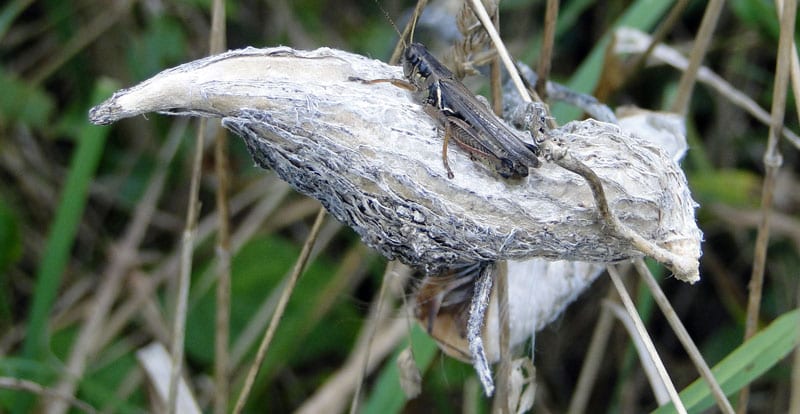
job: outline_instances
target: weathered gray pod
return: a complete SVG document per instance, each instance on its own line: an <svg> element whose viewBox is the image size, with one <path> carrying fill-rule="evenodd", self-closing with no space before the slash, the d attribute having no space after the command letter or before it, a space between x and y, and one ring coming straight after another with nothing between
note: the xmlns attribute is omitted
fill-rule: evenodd
<svg viewBox="0 0 800 414"><path fill-rule="evenodd" d="M363 79L402 78L401 69L353 54L324 48L308 52L282 48L260 49L248 48L202 59L163 72L131 89L123 90L91 111L91 121L102 124L147 112L220 116L225 127L242 136L258 165L274 170L297 190L321 201L331 214L354 229L366 243L387 257L432 271L457 263L539 257L596 262L609 262L642 255L628 243L603 230L591 193L582 178L548 162L517 182L503 180L452 144L448 156L456 178L448 180L442 162L442 133L409 92L387 83L365 85L348 79L355 76ZM571 123L551 132L602 178L612 211L630 228L672 252L696 261L700 255L700 232L694 221L694 206L682 170L657 147L623 132L616 126L591 120ZM693 281L697 274L677 276Z"/></svg>

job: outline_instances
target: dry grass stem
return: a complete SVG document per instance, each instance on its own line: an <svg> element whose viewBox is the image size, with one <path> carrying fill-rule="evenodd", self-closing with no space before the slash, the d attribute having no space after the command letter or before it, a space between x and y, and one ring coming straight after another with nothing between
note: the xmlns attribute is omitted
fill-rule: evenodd
<svg viewBox="0 0 800 414"><path fill-rule="evenodd" d="M498 313L499 337L499 350L500 360L496 371L497 385L497 390L493 402L494 412L507 413L511 411L511 407L512 399L519 399L519 395L512 395L510 385L511 380L513 351L510 345L510 317L508 271L507 263L499 262L495 274L495 288L499 312Z"/></svg>
<svg viewBox="0 0 800 414"><path fill-rule="evenodd" d="M759 106L757 102L712 71L708 67L702 66L698 72L698 80L704 83L737 106L742 108L756 119L766 125L770 125L770 114ZM621 28L616 31L617 40L615 44L616 53L643 53L654 43L652 38L645 33L631 28ZM664 45L656 45L652 53L652 59L665 63L684 72L688 67L688 60L675 49ZM800 137L788 128L783 128L781 133L795 148L800 149Z"/></svg>
<svg viewBox="0 0 800 414"><path fill-rule="evenodd" d="M90 414L99 412L96 409L87 403L76 398L71 394L67 394L61 393L56 390L44 387L37 383L19 378L7 377L0 377L0 388L11 390L20 390L40 395L46 397L51 400L58 399L62 400L68 405Z"/></svg>
<svg viewBox="0 0 800 414"><path fill-rule="evenodd" d="M502 117L503 113L503 99L502 76L502 68L499 56L495 55L491 60L490 69L490 85L492 109L496 116ZM493 14L493 26L500 28L499 14L496 9Z"/></svg>
<svg viewBox="0 0 800 414"><path fill-rule="evenodd" d="M656 402L659 406L667 404L670 400L669 393L665 384L665 380L661 377L653 357L649 352L643 340L638 331L631 315L627 313L625 308L618 303L610 302L604 302L603 306L609 310L611 314L617 318L627 332L631 340L646 378L653 394ZM635 381L632 378L628 381Z"/></svg>
<svg viewBox="0 0 800 414"><path fill-rule="evenodd" d="M400 62L403 52L406 47L408 42L412 39L416 23L419 16L421 16L422 12L427 4L428 0L418 0L411 18L404 28L403 32L400 34L400 38L397 43L388 63L391 65L396 65ZM391 22L393 21L387 13L386 18Z"/></svg>
<svg viewBox="0 0 800 414"><path fill-rule="evenodd" d="M100 340L105 334L109 313L122 287L125 277L132 266L137 262L138 248L155 213L157 203L163 191L167 174L167 167L177 151L186 123L175 123L159 153L157 166L125 232L120 241L113 245L107 254L108 262L99 279L100 285L85 312L85 320L72 347L65 369L65 374L55 388L58 393L66 395L74 394L77 380L83 376L88 361L103 344ZM50 401L45 410L51 413L65 413L68 407L64 399L56 399Z"/></svg>
<svg viewBox="0 0 800 414"><path fill-rule="evenodd" d="M286 287L292 277L293 271L284 276L281 281L261 303L249 319L247 324L242 330L233 344L231 351L231 361L232 371L236 372L242 369L241 365L248 351L257 343L259 338L271 319L271 317L274 313L283 291ZM333 221L328 221L319 233L315 245L310 254L310 260L314 260L319 252L318 247L324 246L328 245L333 234L339 230L341 225ZM239 378L239 375L234 375L235 378Z"/></svg>
<svg viewBox="0 0 800 414"><path fill-rule="evenodd" d="M670 399L678 413L683 414L687 413L686 409L683 405L672 381L656 350L651 338L650 338L633 302L623 284L615 266L609 265L607 268L609 275L624 305L627 312L635 326L638 336L654 364L661 382L666 389Z"/></svg>
<svg viewBox="0 0 800 414"><path fill-rule="evenodd" d="M698 71L706 54L708 48L713 38L713 33L716 27L720 13L724 4L724 0L711 0L707 6L692 49L688 67L683 73L679 85L677 95L670 110L671 112L680 114L685 117L688 114L689 106L696 81Z"/></svg>
<svg viewBox="0 0 800 414"><path fill-rule="evenodd" d="M530 97L517 69L508 51L497 30L492 23L491 18L480 0L469 0L469 4L483 26L486 30L495 46L500 57L507 70L512 81L524 102L532 102Z"/></svg>
<svg viewBox="0 0 800 414"><path fill-rule="evenodd" d="M167 406L167 412L173 414L177 411L178 386L181 376L183 360L186 314L189 294L192 260L197 234L197 223L200 212L199 192L202 169L203 152L207 123L207 119L201 119L198 123L198 129L196 134L195 149L192 165L192 175L189 192L186 216L186 222L181 241L180 252L180 262L174 308L170 351L172 359Z"/></svg>
<svg viewBox="0 0 800 414"><path fill-rule="evenodd" d="M217 244L216 254L217 258L217 275L215 332L214 383L214 413L219 414L226 414L229 399L230 367L229 342L230 330L231 263L230 222L229 201L228 197L230 177L227 148L228 143L227 135L215 120L215 171L218 181L218 186L216 190L216 199L218 223ZM214 0L212 8L212 16L209 46L210 54L217 54L223 52L226 46L225 25L225 3L221 0Z"/></svg>
<svg viewBox="0 0 800 414"><path fill-rule="evenodd" d="M585 413L598 374L607 351L608 343L612 330L614 320L610 310L604 306L600 310L600 315L595 325L579 376L578 381L573 392L567 413L570 414L578 414ZM610 302L616 299L617 297L613 290L609 290L605 300L606 302Z"/></svg>
<svg viewBox="0 0 800 414"><path fill-rule="evenodd" d="M626 65L626 72L623 76L623 79L629 79L635 73L641 69L654 50L663 40L679 20L689 2L688 0L678 0L671 9L669 14L665 20L661 23L653 34L650 42L645 50L640 54L628 65Z"/></svg>
<svg viewBox="0 0 800 414"><path fill-rule="evenodd" d="M775 73L771 118L767 147L763 158L766 171L762 189L761 208L762 217L758 229L755 246L751 278L748 286L749 291L744 340L750 339L757 332L764 277L764 269L766 264L770 225L775 186L778 171L782 163L782 157L778 149L779 135L783 126L788 88L788 82L793 44L797 4L795 0L786 0L779 12L781 29ZM747 411L749 395L749 386L744 386L741 391L739 397L738 412L742 413Z"/></svg>
<svg viewBox="0 0 800 414"><path fill-rule="evenodd" d="M240 393L233 411L234 414L240 413L244 407L256 377L278 325L296 283L305 268L325 217L325 209L320 209L317 216L296 263L293 273L283 291L268 328L258 349L254 360L248 372L243 388Z"/></svg>
<svg viewBox="0 0 800 414"><path fill-rule="evenodd" d="M547 100L547 82L550 75L551 63L554 48L555 34L559 8L559 0L547 0L543 32L542 45L537 68L537 73L538 77L535 85L535 89L539 97L544 100Z"/></svg>
<svg viewBox="0 0 800 414"><path fill-rule="evenodd" d="M792 360L790 392L790 400L788 412L794 413L795 412L800 412L800 347L794 349ZM795 306L800 306L800 287L798 287L795 300Z"/></svg>
<svg viewBox="0 0 800 414"><path fill-rule="evenodd" d="M364 360L368 358L367 371L369 373L375 370L380 362L384 360L401 342L408 334L407 321L403 318L395 318L389 324L382 327L377 333L369 355L366 351L367 341L363 340L357 341L357 346L353 348L347 361L337 370L328 377L324 384L315 391L313 395L306 399L296 412L298 414L314 414L324 412L343 412L363 374ZM360 339L366 339L367 329L362 329Z"/></svg>
<svg viewBox="0 0 800 414"><path fill-rule="evenodd" d="M643 260L637 258L633 263L637 271L648 287L656 303L659 307L700 374L704 378L708 385L720 411L727 414L733 414L734 410L708 365L664 293L645 264Z"/></svg>
<svg viewBox="0 0 800 414"><path fill-rule="evenodd" d="M391 306L387 298L387 292L392 279L391 276L398 263L393 261L387 263L382 279L381 287L380 287L377 298L373 302L375 305L373 309L374 317L371 312L370 322L366 327L370 328L366 331L366 346L364 350L366 355L363 359L362 369L358 378L351 403L349 412L352 414L357 414L360 401L360 395L365 376L367 375L369 356L372 350L372 346L376 336L378 327L382 321L382 317L385 313L384 308L385 304Z"/></svg>

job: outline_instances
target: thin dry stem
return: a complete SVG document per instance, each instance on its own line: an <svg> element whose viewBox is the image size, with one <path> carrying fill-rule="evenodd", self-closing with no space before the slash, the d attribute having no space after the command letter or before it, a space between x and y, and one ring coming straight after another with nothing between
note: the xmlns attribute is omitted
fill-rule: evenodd
<svg viewBox="0 0 800 414"><path fill-rule="evenodd" d="M231 266L230 223L229 201L228 197L230 177L227 148L227 135L220 126L219 122L215 121L216 132L215 137L215 171L218 181L216 199L218 223L217 244L217 275L215 333L214 385L214 413L219 414L226 414L229 398L230 368L229 342L230 328ZM223 52L226 48L225 23L225 3L221 0L214 0L212 8L212 17L209 47L211 55Z"/></svg>
<svg viewBox="0 0 800 414"><path fill-rule="evenodd" d="M503 113L502 80L502 76L501 63L498 56L496 55L491 59L490 72L490 84L492 108L495 115L502 117ZM495 10L493 17L493 23L495 27L499 27L499 13Z"/></svg>
<svg viewBox="0 0 800 414"><path fill-rule="evenodd" d="M400 34L400 38L392 54L388 63L391 65L396 65L400 62L402 53L407 46L406 39L412 39L408 36L413 36L413 32L418 18L421 14L427 4L427 0L418 0L411 18L404 28L403 32ZM391 23L391 19L387 13L386 17Z"/></svg>
<svg viewBox="0 0 800 414"><path fill-rule="evenodd" d="M655 45L651 37L644 33L630 28L619 28L616 33L623 33L627 44L623 47L618 41L616 45L618 52L629 53L643 53L649 48L653 48L652 57L669 65L679 70L685 71L688 67L688 60L673 48L662 44ZM759 121L766 125L770 125L770 114L762 108L751 98L726 81L707 67L701 67L698 73L698 79L727 99L735 105L743 109ZM800 150L800 137L785 126L780 133L796 148ZM640 44L643 40L647 42L647 47Z"/></svg>
<svg viewBox="0 0 800 414"><path fill-rule="evenodd" d="M638 72L642 67L650 56L656 47L666 36L672 29L679 20L688 4L688 0L679 0L671 9L667 18L663 21L652 35L652 39L647 48L642 54L638 55L630 65L626 66L626 72L621 79L631 79L631 75Z"/></svg>
<svg viewBox="0 0 800 414"><path fill-rule="evenodd" d="M672 401L677 412L683 414L687 412L680 399L673 383L668 374L642 321L638 314L635 306L620 278L620 276L615 266L609 265L607 269L612 282L635 326L638 334L654 363L663 384L667 391L671 401Z"/></svg>
<svg viewBox="0 0 800 414"><path fill-rule="evenodd" d="M402 318L395 318L389 325L381 327L376 336L370 355L365 352L367 341L358 341L346 363L344 364L326 380L325 384L318 388L312 396L304 402L302 406L295 412L298 414L313 414L327 412L341 412L346 405L352 393L362 377L363 361L368 358L367 368L370 373L377 367L379 362L384 360L408 334L407 321ZM362 329L362 339L366 339L366 331Z"/></svg>
<svg viewBox="0 0 800 414"><path fill-rule="evenodd" d="M223 129L219 128L215 138L216 143L215 148L216 170L219 183L216 200L218 223L219 228L216 253L217 259L216 319L215 320L215 359L214 376L215 388L214 409L215 413L220 414L227 412L230 376L229 349L230 321L231 275L230 217L228 196L229 168L227 160L227 138Z"/></svg>
<svg viewBox="0 0 800 414"><path fill-rule="evenodd" d="M492 23L491 19L480 0L469 0L469 4L489 35L496 48L501 59L507 70L512 81L524 102L533 102L530 97L517 69L513 62L508 51L497 30Z"/></svg>
<svg viewBox="0 0 800 414"><path fill-rule="evenodd" d="M547 92L546 87L550 72L554 46L556 25L559 11L559 0L548 0L547 2L544 23L542 45L537 68L538 77L536 82L535 89L540 98L546 100L547 98Z"/></svg>
<svg viewBox="0 0 800 414"><path fill-rule="evenodd" d="M713 36L713 32L715 28L724 3L724 0L711 0L706 9L692 51L688 68L682 75L678 90L678 93L670 111L685 116L688 114L689 105L696 80L698 71L704 58Z"/></svg>
<svg viewBox="0 0 800 414"><path fill-rule="evenodd" d="M358 411L358 405L360 401L360 395L365 376L367 375L369 356L377 333L377 329L380 321L380 317L384 312L383 307L386 303L388 287L391 282L391 275L395 267L399 263L392 261L387 263L382 279L381 286L376 300L376 304L374 310L376 316L371 320L374 322L368 325L366 346L364 351L366 355L363 361L362 369L358 378L350 407L350 414L356 414Z"/></svg>
<svg viewBox="0 0 800 414"><path fill-rule="evenodd" d="M108 251L108 263L99 279L101 284L86 311L85 320L72 347L65 371L65 375L55 388L58 393L72 395L75 391L76 381L83 376L88 359L103 345L99 339L105 334L107 320L110 310L120 290L126 274L136 262L138 247L145 236L146 230L155 212L157 203L162 193L165 184L168 164L175 154L187 122L178 122L171 131L158 156L159 163L140 202L136 206L132 219L121 240ZM65 413L68 407L63 399L51 400L45 411L52 413Z"/></svg>
<svg viewBox="0 0 800 414"><path fill-rule="evenodd" d="M789 74L797 5L796 0L787 0L782 7L778 7L781 27L773 95L770 127L767 148L764 155L764 161L766 172L762 190L761 211L762 215L754 250L754 258L749 290L747 313L744 340L750 339L756 333L760 310L764 276L764 269L766 264L772 206L776 180L778 171L782 163L782 158L778 148L780 130L783 126ZM749 387L745 386L741 391L739 398L738 412L746 412L749 396Z"/></svg>
<svg viewBox="0 0 800 414"><path fill-rule="evenodd" d="M612 331L614 319L610 311L607 307L601 307L600 315L594 329L581 371L567 411L568 414L580 414L586 412L586 408L599 371L607 349L609 339ZM605 299L606 302L614 302L618 297L613 289L609 289L608 293Z"/></svg>
<svg viewBox="0 0 800 414"><path fill-rule="evenodd" d="M733 414L734 410L696 345L674 310L666 296L647 267L642 259L635 259L634 264L635 268L650 290L656 303L659 307L700 374L708 384L712 394L721 412Z"/></svg>
<svg viewBox="0 0 800 414"><path fill-rule="evenodd" d="M625 308L618 303L610 302L604 302L603 306L608 309L619 321L627 332L631 340L646 378L649 384L656 401L659 406L664 405L670 402L669 393L665 385L665 383L658 370L652 355L642 339L630 314L626 312ZM626 379L627 384L622 384L623 394L629 394L633 389L632 385L633 379ZM620 404L624 406L627 404Z"/></svg>
<svg viewBox="0 0 800 414"><path fill-rule="evenodd" d="M44 387L37 383L23 379L10 377L0 377L0 388L25 391L47 397L50 399L57 399L63 401L66 405L70 405L87 413L97 413L96 409L87 403L72 396L71 393L62 393L55 389Z"/></svg>
<svg viewBox="0 0 800 414"><path fill-rule="evenodd" d="M282 293L292 276L294 268L283 277L281 281L261 303L242 331L236 338L231 349L231 365L233 373L248 367L240 367L249 350L256 344L259 338L263 338L263 333L276 309ZM320 250L329 244L333 236L341 229L341 224L331 219L319 232L315 245L310 254L308 262L314 261ZM232 382L239 383L240 375L234 374ZM242 372L241 377L247 374Z"/></svg>
<svg viewBox="0 0 800 414"><path fill-rule="evenodd" d="M267 351L287 304L296 283L305 268L325 217L325 209L320 209L313 225L296 263L293 273L283 291L283 293L276 308L268 329L257 351L255 359L248 372L243 389L240 394L233 412L235 414L240 413L246 402L254 382L259 369L266 355Z"/></svg>
<svg viewBox="0 0 800 414"><path fill-rule="evenodd" d="M499 330L500 360L496 375L497 379L497 391L494 400L494 412L508 413L510 410L512 398L519 399L519 396L511 396L510 381L512 357L512 351L510 347L510 328L508 268L505 261L497 264L497 270L495 274L495 280L498 304L499 315L498 319L499 323Z"/></svg>
<svg viewBox="0 0 800 414"><path fill-rule="evenodd" d="M351 395L361 384L365 375L372 372L377 366L408 334L408 318L404 316L411 310L407 309L398 313L403 317L396 318L388 326L383 322L387 320L387 315L393 307L394 295L387 295L382 306L377 298L372 300L369 312L346 362L298 409L296 413L342 412ZM384 275L384 281L388 280L399 285L404 285L410 276L410 268L403 266L392 266L392 272L389 276L387 264L387 271ZM373 339L372 331L376 332Z"/></svg>
<svg viewBox="0 0 800 414"><path fill-rule="evenodd" d="M249 188L240 193L232 200L231 207L234 214L239 212L251 206L254 202L259 201L241 223L233 238L233 245L234 253L248 240L263 221L275 208L288 192L288 187L281 181L265 179L257 182ZM127 298L125 302L116 308L100 337L98 347L101 347L115 337L124 326L138 312L148 299L152 298L153 292L171 275L177 272L179 255L173 254L164 259L157 269L151 273L150 277L142 280L143 286L138 290L136 295ZM196 240L199 244L207 239L215 229L217 224L215 212L211 212L199 222ZM264 198L265 193L271 196Z"/></svg>
<svg viewBox="0 0 800 414"><path fill-rule="evenodd" d="M192 262L197 230L197 223L200 210L199 199L199 191L202 168L204 141L206 131L207 119L201 119L198 124L195 151L192 168L192 176L188 200L186 223L182 239L180 257L180 267L172 331L171 353L172 361L167 402L167 411L171 414L177 412L177 399L178 389L182 368L186 318Z"/></svg>
<svg viewBox="0 0 800 414"><path fill-rule="evenodd" d="M789 412L800 412L800 349L795 349L793 357L791 383ZM791 54L791 75L792 91L795 97L800 96L800 59L798 59L798 55L796 43L792 41ZM800 102L795 98L795 109L800 116ZM796 306L800 306L800 287L799 285L796 300ZM777 0L778 10L783 10L783 0ZM800 248L800 237L795 237L795 242L796 248Z"/></svg>
<svg viewBox="0 0 800 414"><path fill-rule="evenodd" d="M226 17L225 6L225 2L221 0L214 0L212 7L212 15L209 45L210 54L216 54L224 52L226 49L226 26L225 21Z"/></svg>
<svg viewBox="0 0 800 414"><path fill-rule="evenodd" d="M366 246L361 243L355 243L348 251L344 253L338 261L338 267L335 272L321 289L320 300L315 302L313 310L309 320L313 321L308 325L315 326L342 297L347 292L352 291L363 279L367 274L366 268L367 260L371 258L370 252Z"/></svg>

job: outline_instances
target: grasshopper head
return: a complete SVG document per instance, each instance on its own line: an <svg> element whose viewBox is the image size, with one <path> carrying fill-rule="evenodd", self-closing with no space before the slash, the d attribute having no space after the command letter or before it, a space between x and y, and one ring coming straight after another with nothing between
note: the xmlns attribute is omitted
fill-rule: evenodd
<svg viewBox="0 0 800 414"><path fill-rule="evenodd" d="M411 43L404 51L402 60L405 77L418 86L423 83L431 75L431 69L429 66L427 57L429 53L425 47L418 43Z"/></svg>

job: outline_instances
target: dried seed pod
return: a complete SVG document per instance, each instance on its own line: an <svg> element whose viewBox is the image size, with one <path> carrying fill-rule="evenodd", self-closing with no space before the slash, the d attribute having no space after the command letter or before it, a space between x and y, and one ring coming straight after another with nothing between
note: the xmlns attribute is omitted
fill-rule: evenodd
<svg viewBox="0 0 800 414"><path fill-rule="evenodd" d="M458 150L450 152L450 163L457 177L449 181L441 165L441 138L435 124L407 92L391 85L363 85L349 79L401 78L400 69L348 53L324 48L308 52L282 48L260 49L247 48L202 59L163 72L137 86L119 92L89 113L93 123L107 124L121 118L151 112L223 117L223 125L242 136L258 165L274 170L297 190L320 200L332 215L354 229L366 243L390 259L397 258L410 265L433 273L463 263L542 257L553 259L606 262L642 256L627 240L606 230L599 220L592 196L584 179L548 163L517 182L498 180L470 161L468 155ZM699 259L701 234L694 221L694 206L682 170L659 149L610 125L590 120L570 123L550 134L569 148L570 153L595 171L605 187L611 210L626 226L656 244L695 262ZM693 282L699 277L695 268L675 276Z"/></svg>

